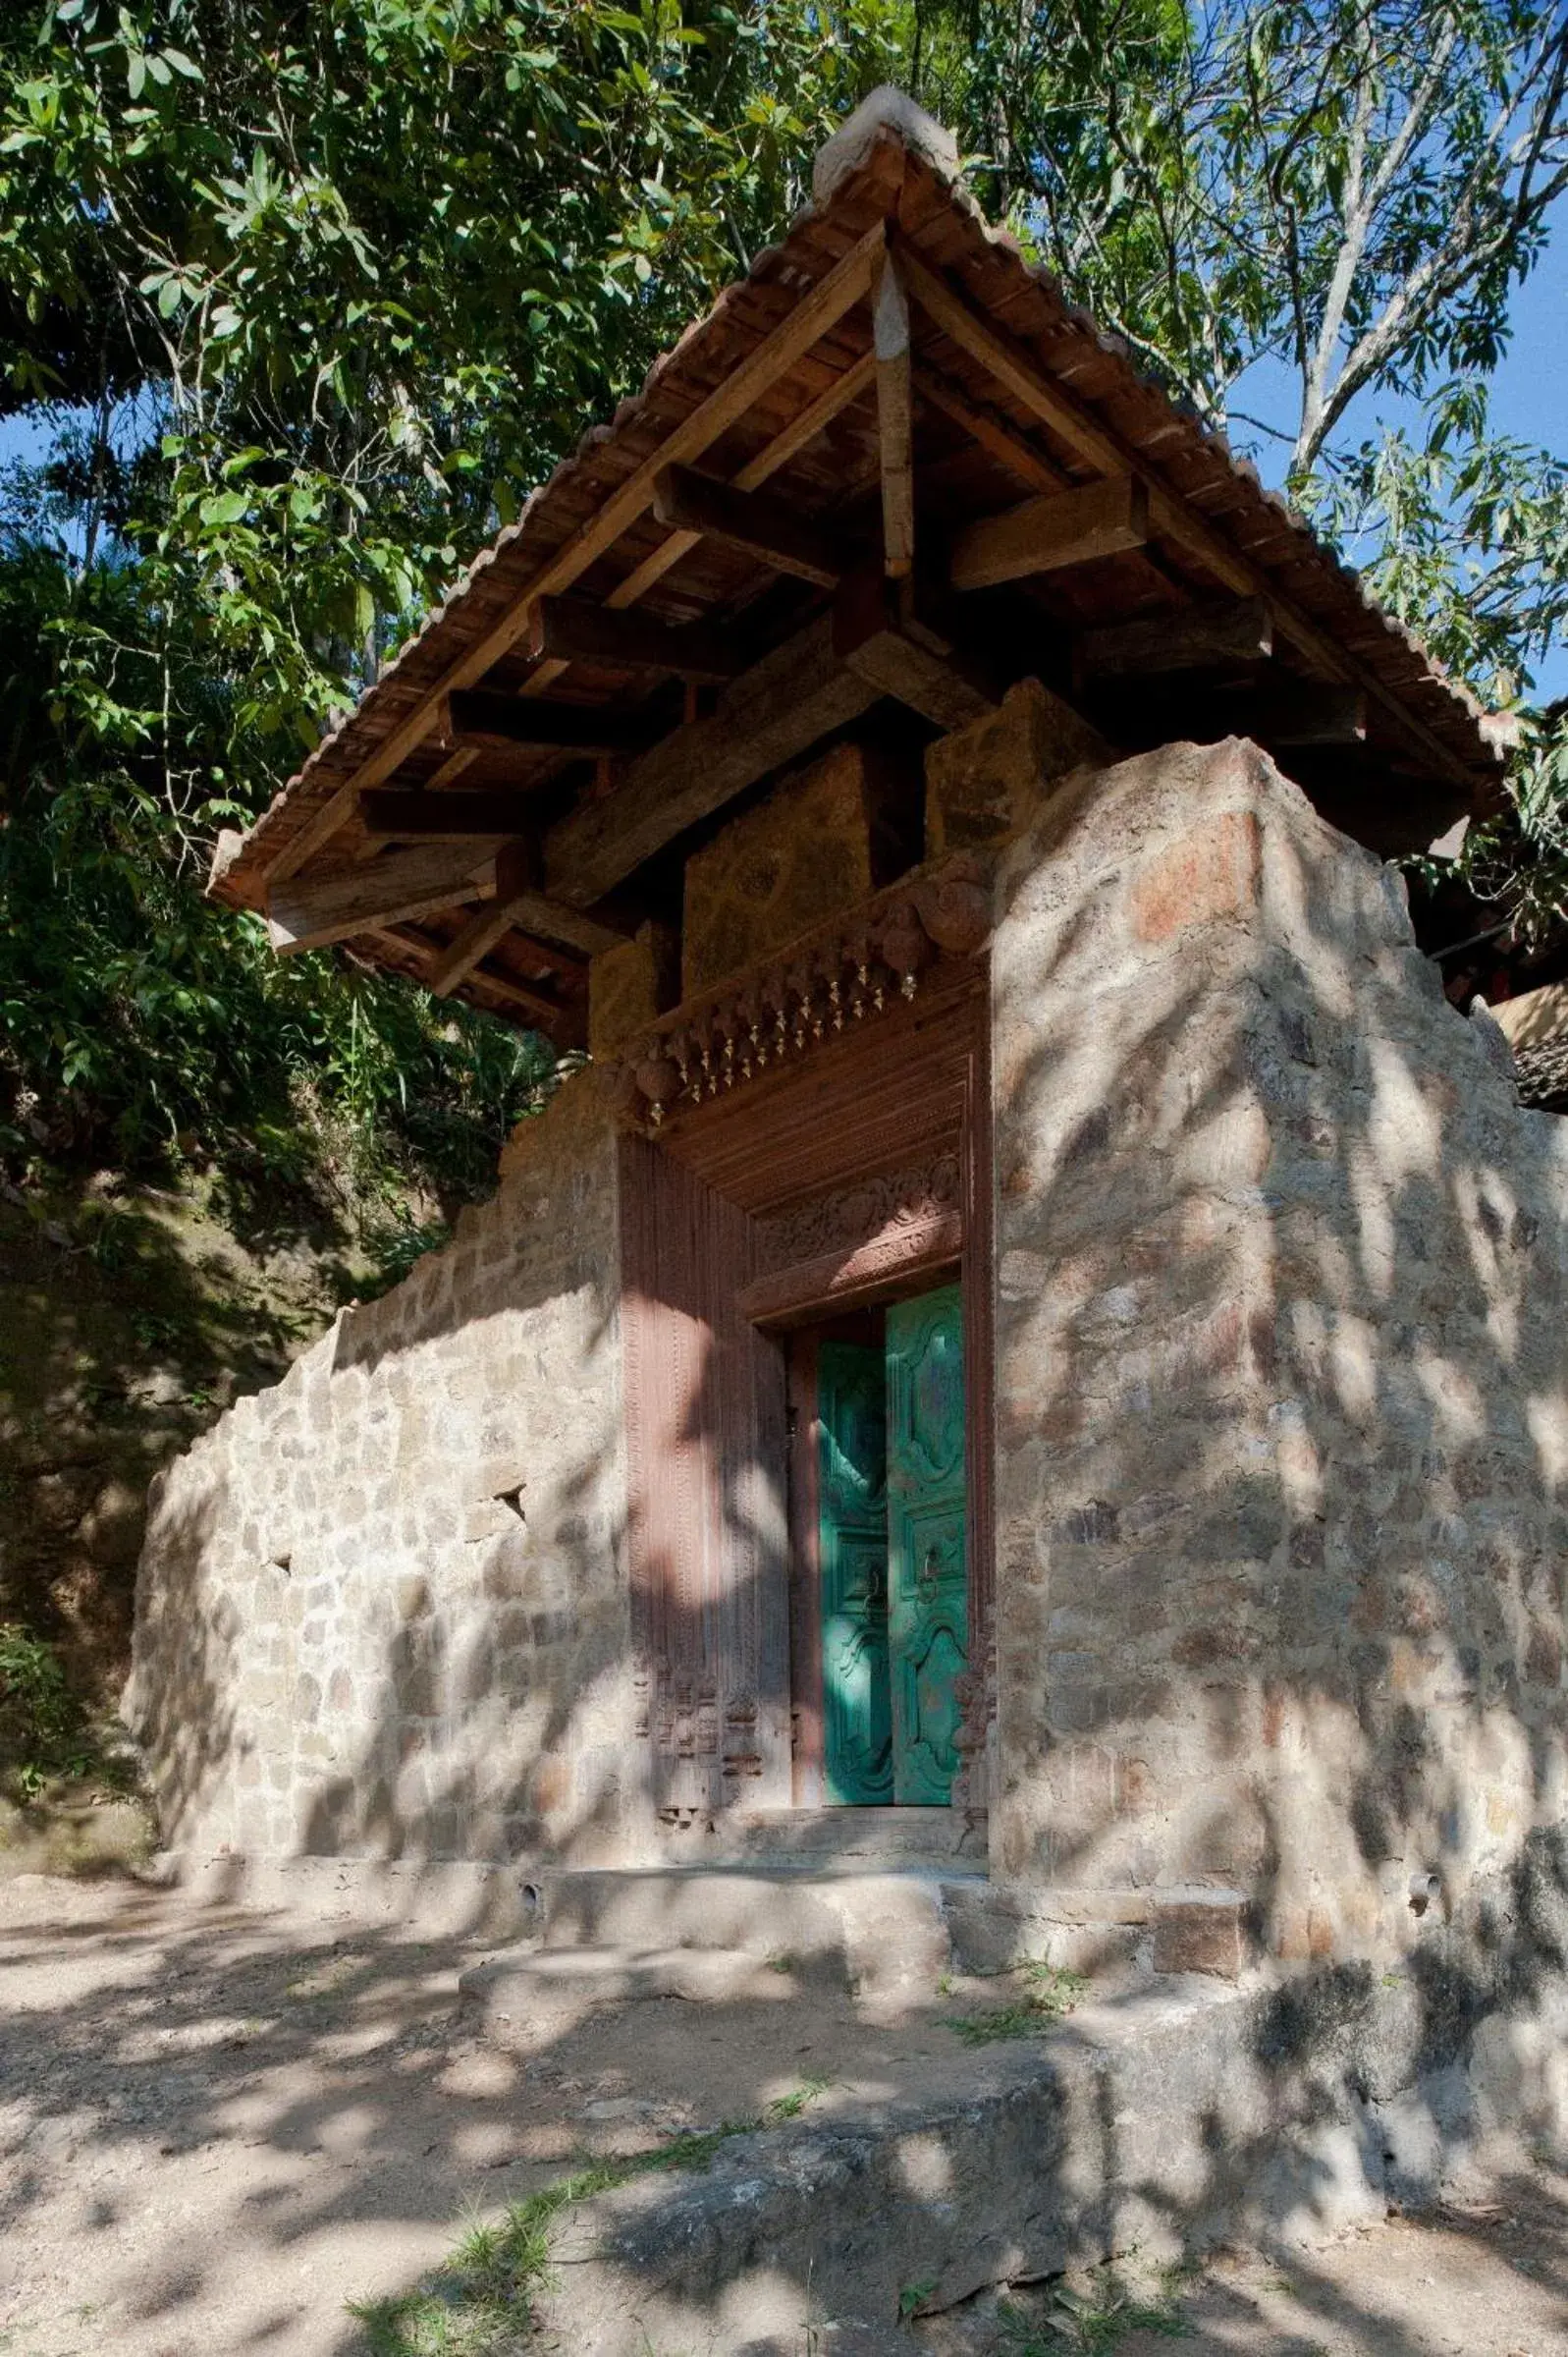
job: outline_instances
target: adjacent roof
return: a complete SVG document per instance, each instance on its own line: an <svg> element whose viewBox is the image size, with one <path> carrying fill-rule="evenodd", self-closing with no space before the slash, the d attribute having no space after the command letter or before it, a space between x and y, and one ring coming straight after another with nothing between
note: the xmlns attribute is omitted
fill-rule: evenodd
<svg viewBox="0 0 1568 2357"><path fill-rule="evenodd" d="M376 850L357 801L366 787L493 789L516 795L520 824L549 830L614 791L614 771L564 751L457 741L446 693L472 686L639 714L651 729L680 725L679 689L611 666L529 653L529 618L542 591L676 625L704 621L736 632L756 655L799 629L822 594L736 547L657 521L652 477L666 457L784 499L797 516L856 534L875 524L880 449L869 296L882 250L897 254L911 296L919 527L941 534L1040 493L1129 473L1147 494L1148 544L1017 585L1047 662L1081 630L1242 595L1267 599L1277 658L1295 682L1343 683L1365 697L1365 744L1296 770L1328 815L1380 850L1419 849L1457 815L1493 806L1501 750L1482 709L1225 444L1168 398L1005 234L988 227L959 182L951 141L906 101L888 91L872 98L819 156L814 202L650 371L639 394L585 436L245 835L221 847L211 890L231 904L266 910L271 896L409 854ZM576 1004L598 905L540 868L527 933L502 933L452 986L518 1020L546 1020L552 1001ZM486 843L448 910L428 906L337 935L378 965L428 977L492 888ZM549 894L589 916L550 931ZM630 920L622 906L602 937Z"/></svg>

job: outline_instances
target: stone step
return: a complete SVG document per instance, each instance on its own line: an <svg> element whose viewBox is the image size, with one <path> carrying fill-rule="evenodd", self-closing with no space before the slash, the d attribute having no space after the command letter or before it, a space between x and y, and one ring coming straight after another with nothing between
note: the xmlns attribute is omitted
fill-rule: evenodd
<svg viewBox="0 0 1568 2357"><path fill-rule="evenodd" d="M946 1807L833 1807L813 1809L732 1810L722 1821L726 1847L736 1859L765 1864L796 1864L827 1868L839 1861L859 1869L905 1866L950 1867L957 1862L984 1873L988 1854L985 1822L971 1820L964 1812Z"/></svg>
<svg viewBox="0 0 1568 2357"><path fill-rule="evenodd" d="M605 1950L618 1953L734 1952L806 1982L815 1980L883 1998L932 1991L953 1959L947 1916L950 1877L913 1870L857 1872L841 1860L832 1873L816 1874L796 1868L683 1868L554 1870L539 1877L535 1952Z"/></svg>

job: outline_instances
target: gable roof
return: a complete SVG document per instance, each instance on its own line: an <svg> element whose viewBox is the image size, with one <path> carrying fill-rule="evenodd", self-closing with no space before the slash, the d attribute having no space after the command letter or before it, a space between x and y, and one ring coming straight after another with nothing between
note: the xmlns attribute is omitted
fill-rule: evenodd
<svg viewBox="0 0 1568 2357"><path fill-rule="evenodd" d="M880 553L882 449L871 303L890 253L907 307L916 531L943 547L969 521L1082 485L1128 483L1137 497L1142 538L1115 537L1094 558L989 591L981 639L1011 635L1025 664L1070 694L1084 633L1148 618L1160 625L1238 599L1265 616L1272 671L1293 690L1339 688L1362 716L1344 743L1285 759L1329 817L1380 850L1420 849L1455 817L1494 806L1502 755L1485 714L1219 436L1172 402L1006 235L988 226L959 182L951 141L896 92L879 92L820 153L811 205L653 368L608 425L593 426L243 838L225 839L209 889L227 904L269 911L280 948L343 939L374 963L442 985L563 1038L579 1034L584 959L636 918L636 869L677 836L640 822L665 794L673 819L693 823L672 783L678 761L629 779L609 756L625 736L669 746L698 701L645 664L631 670L601 651L553 653L539 631L540 599L571 594L580 646L593 648L578 608L644 617L668 630L706 623L763 666L801 644L835 576L794 551L792 571L716 529L673 523L668 466L699 464L708 485L749 492L777 537L838 534L847 552ZM429 792L501 795L495 834L377 852L360 795L371 788ZM532 708L578 744L507 744L515 710L454 711L447 698L473 688ZM514 910L464 967L488 906ZM841 723L830 680L824 687L825 729ZM702 505L704 486L679 479L676 492Z"/></svg>

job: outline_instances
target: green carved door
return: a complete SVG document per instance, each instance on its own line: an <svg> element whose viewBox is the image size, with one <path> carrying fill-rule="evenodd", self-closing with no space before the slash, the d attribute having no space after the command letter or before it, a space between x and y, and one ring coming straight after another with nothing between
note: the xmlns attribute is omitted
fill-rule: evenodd
<svg viewBox="0 0 1568 2357"><path fill-rule="evenodd" d="M965 1423L960 1288L951 1286L889 1308L887 1319L887 1472L893 1798L906 1804L946 1805L958 1760L953 1739L961 1723L955 1685L967 1663Z"/></svg>
<svg viewBox="0 0 1568 2357"><path fill-rule="evenodd" d="M885 1805L894 1797L889 1652L886 1389L883 1351L859 1343L824 1339L818 1346L819 1529L823 1629L824 1768L828 1798L837 1804Z"/></svg>

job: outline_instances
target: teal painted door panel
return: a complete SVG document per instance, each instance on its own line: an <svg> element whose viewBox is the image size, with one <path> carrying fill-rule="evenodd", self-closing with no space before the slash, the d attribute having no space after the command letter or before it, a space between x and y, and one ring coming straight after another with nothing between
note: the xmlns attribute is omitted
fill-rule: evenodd
<svg viewBox="0 0 1568 2357"><path fill-rule="evenodd" d="M852 1805L886 1804L893 1798L888 1603L888 1523L885 1365L882 1351L855 1343L824 1339L818 1348L819 1539L823 1626L824 1768L829 1801Z"/></svg>
<svg viewBox="0 0 1568 2357"><path fill-rule="evenodd" d="M967 1662L966 1483L961 1294L956 1285L889 1308L886 1339L889 1638L892 1695L893 1798L904 1804L946 1805L959 1759L953 1741L960 1722L955 1683Z"/></svg>

